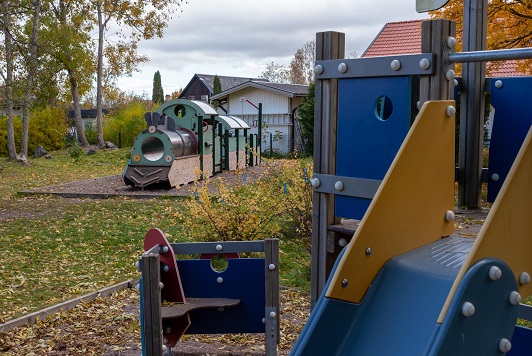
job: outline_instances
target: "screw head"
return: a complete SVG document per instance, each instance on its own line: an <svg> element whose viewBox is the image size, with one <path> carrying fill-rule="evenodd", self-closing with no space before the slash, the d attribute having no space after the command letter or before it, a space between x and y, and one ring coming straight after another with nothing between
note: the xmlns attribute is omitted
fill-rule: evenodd
<svg viewBox="0 0 532 356"><path fill-rule="evenodd" d="M457 42L456 38L452 37L448 37L446 43L447 47L451 49L454 49L456 46Z"/></svg>
<svg viewBox="0 0 532 356"><path fill-rule="evenodd" d="M276 313L273 311L272 310L269 314L270 318L275 318L276 317Z"/></svg>
<svg viewBox="0 0 532 356"><path fill-rule="evenodd" d="M494 281L499 280L502 276L502 270L497 266L491 266L489 270L489 278Z"/></svg>
<svg viewBox="0 0 532 356"><path fill-rule="evenodd" d="M268 270L275 270L276 267L275 264L271 263L273 264L269 264L268 268L270 269Z"/></svg>
<svg viewBox="0 0 532 356"><path fill-rule="evenodd" d="M347 287L348 283L348 279L343 279L342 282L342 286L343 288Z"/></svg>
<svg viewBox="0 0 532 356"><path fill-rule="evenodd" d="M473 304L469 302L465 302L463 303L461 311L463 316L467 317L471 317L475 312L475 308Z"/></svg>
<svg viewBox="0 0 532 356"><path fill-rule="evenodd" d="M491 180L495 182L499 180L500 177L499 176L497 173L495 173L491 175Z"/></svg>
<svg viewBox="0 0 532 356"><path fill-rule="evenodd" d="M347 64L342 62L338 66L338 71L342 73L345 73L346 72L348 68Z"/></svg>
<svg viewBox="0 0 532 356"><path fill-rule="evenodd" d="M142 265L140 260L137 260L135 264L136 269L140 272L142 271Z"/></svg>
<svg viewBox="0 0 532 356"><path fill-rule="evenodd" d="M448 70L447 70L445 74L445 78L450 81L450 80L454 80L454 79L456 76L456 74L454 70L450 69Z"/></svg>
<svg viewBox="0 0 532 356"><path fill-rule="evenodd" d="M510 351L512 346L510 340L506 339L507 338L502 338L499 343L499 350L504 353L508 352Z"/></svg>
<svg viewBox="0 0 532 356"><path fill-rule="evenodd" d="M455 215L453 211L449 210L447 211L446 211L445 215L445 219L447 222L454 221L455 217Z"/></svg>
<svg viewBox="0 0 532 356"><path fill-rule="evenodd" d="M522 298L519 292L515 291L513 291L510 293L509 300L510 304L514 305L518 305L521 302Z"/></svg>
<svg viewBox="0 0 532 356"><path fill-rule="evenodd" d="M215 247L217 251L222 251L223 248L222 245L218 244L219 245L215 245L217 246Z"/></svg>
<svg viewBox="0 0 532 356"><path fill-rule="evenodd" d="M323 73L324 69L322 65L319 64L315 66L314 69L315 74L319 74L318 75Z"/></svg>
<svg viewBox="0 0 532 356"><path fill-rule="evenodd" d="M399 60L393 60L390 65L392 70L396 71L400 70L401 66L401 64Z"/></svg>
<svg viewBox="0 0 532 356"><path fill-rule="evenodd" d="M150 126L148 130L149 130L149 133L155 133L156 131L156 126Z"/></svg>
<svg viewBox="0 0 532 356"><path fill-rule="evenodd" d="M531 275L526 272L521 272L519 278L519 283L522 285L526 285L530 283L531 281Z"/></svg>
<svg viewBox="0 0 532 356"><path fill-rule="evenodd" d="M218 277L217 279L217 283L221 284L222 282L223 284L223 278L222 277Z"/></svg>
<svg viewBox="0 0 532 356"><path fill-rule="evenodd" d="M495 85L495 87L499 89L503 87L503 82L501 80L497 80L494 85Z"/></svg>
<svg viewBox="0 0 532 356"><path fill-rule="evenodd" d="M336 190L341 191L344 189L344 185L342 181L337 181L334 186Z"/></svg>
<svg viewBox="0 0 532 356"><path fill-rule="evenodd" d="M311 181L311 183L312 187L316 188L320 186L321 184L321 182L319 178L313 178Z"/></svg>
<svg viewBox="0 0 532 356"><path fill-rule="evenodd" d="M169 163L173 161L173 159L171 155L166 155L165 158L165 162Z"/></svg>
<svg viewBox="0 0 532 356"><path fill-rule="evenodd" d="M160 282L159 283L159 288L162 289L164 288L164 283Z"/></svg>
<svg viewBox="0 0 532 356"><path fill-rule="evenodd" d="M420 110L422 106L421 103L421 101L417 101L416 106L417 109Z"/></svg>
<svg viewBox="0 0 532 356"><path fill-rule="evenodd" d="M456 108L453 106L448 106L446 109L446 115L449 117L451 117L455 115L456 113Z"/></svg>
<svg viewBox="0 0 532 356"><path fill-rule="evenodd" d="M428 58L424 58L420 61L419 65L421 69L426 70L430 68L431 64L430 60Z"/></svg>
<svg viewBox="0 0 532 356"><path fill-rule="evenodd" d="M372 253L372 249L369 247L367 247L365 251L365 255L368 256L370 256Z"/></svg>
<svg viewBox="0 0 532 356"><path fill-rule="evenodd" d="M345 238L340 238L338 241L339 246L342 247L346 246L347 244L347 239Z"/></svg>
<svg viewBox="0 0 532 356"><path fill-rule="evenodd" d="M454 85L455 87L459 85L459 83L457 79L454 79L453 83L454 81Z"/></svg>

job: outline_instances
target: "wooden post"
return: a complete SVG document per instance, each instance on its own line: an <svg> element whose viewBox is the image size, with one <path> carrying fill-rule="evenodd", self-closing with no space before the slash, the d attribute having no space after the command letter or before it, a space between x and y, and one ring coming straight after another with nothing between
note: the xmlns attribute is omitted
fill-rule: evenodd
<svg viewBox="0 0 532 356"><path fill-rule="evenodd" d="M449 46L447 41L449 37L456 37L456 26L454 21L438 19L440 20L427 20L422 22L422 34L421 53L434 53L434 61L431 65L435 66L434 74L430 76L421 76L420 83L420 107L425 101L432 100L452 100L454 93L454 76L450 74L454 72L454 65L449 65L445 63L444 53L455 50Z"/></svg>
<svg viewBox="0 0 532 356"><path fill-rule="evenodd" d="M481 202L483 140L485 89L485 63L481 62L463 63L462 72L462 80L460 120L458 192L458 206L473 207L479 207ZM486 44L487 0L464 0L463 27L463 52L485 50Z"/></svg>
<svg viewBox="0 0 532 356"><path fill-rule="evenodd" d="M266 313L265 318L266 355L277 355L277 347L280 337L280 316L279 311L280 307L279 294L279 243L278 239L265 239L265 244L264 248L265 252L265 289L266 293L265 300L265 309ZM269 314L273 312L275 314L274 318Z"/></svg>
<svg viewBox="0 0 532 356"><path fill-rule="evenodd" d="M142 305L143 317L144 322L142 339L144 340L143 349L143 355L148 356L162 355L162 346L163 342L162 337L161 302L161 292L159 284L160 278L160 271L159 254L147 253L142 256L142 285L143 301Z"/></svg>
<svg viewBox="0 0 532 356"><path fill-rule="evenodd" d="M320 174L335 174L336 144L337 131L338 93L338 79L328 79L326 80L317 80L315 84L314 151L314 172ZM326 243L328 226L335 224L334 194L321 193L313 192L313 201L312 244L311 279L311 309L315 305L328 278L327 267L328 263L327 259L332 257L328 256ZM324 60L343 59L345 55L345 34L337 32L321 32L316 34L316 60Z"/></svg>

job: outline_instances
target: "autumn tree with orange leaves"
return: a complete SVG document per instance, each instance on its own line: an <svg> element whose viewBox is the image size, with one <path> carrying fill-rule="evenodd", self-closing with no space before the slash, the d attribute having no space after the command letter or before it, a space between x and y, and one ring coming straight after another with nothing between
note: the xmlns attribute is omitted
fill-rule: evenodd
<svg viewBox="0 0 532 356"><path fill-rule="evenodd" d="M488 0L487 41L487 49L493 50L498 49L518 48L529 47L532 45L532 0ZM447 5L440 9L429 13L431 18L445 18L456 22L456 27L458 44L457 48L461 49L461 40L463 28L463 0L450 0ZM532 74L532 60L520 60L518 63L518 69L528 74ZM499 62L492 62L492 68L495 68Z"/></svg>

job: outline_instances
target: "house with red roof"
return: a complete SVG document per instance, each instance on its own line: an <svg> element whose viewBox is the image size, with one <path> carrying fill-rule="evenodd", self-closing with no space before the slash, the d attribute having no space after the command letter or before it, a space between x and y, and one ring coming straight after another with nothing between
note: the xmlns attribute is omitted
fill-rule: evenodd
<svg viewBox="0 0 532 356"><path fill-rule="evenodd" d="M412 20L408 21L392 22L385 24L379 33L368 47L361 57L369 57L421 53L421 26L422 20ZM519 70L517 61L513 60L500 62L496 65L487 64L487 76L492 77L501 77L526 76L527 74Z"/></svg>

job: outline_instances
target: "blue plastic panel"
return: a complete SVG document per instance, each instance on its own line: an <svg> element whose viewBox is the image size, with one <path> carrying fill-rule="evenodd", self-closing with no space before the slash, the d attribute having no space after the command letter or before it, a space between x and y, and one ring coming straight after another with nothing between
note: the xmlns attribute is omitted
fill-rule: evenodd
<svg viewBox="0 0 532 356"><path fill-rule="evenodd" d="M530 108L532 88L532 77L516 77L512 78L495 78L488 80L487 85L491 92L491 104L495 109L495 113L490 144L489 159L488 194L487 199L490 203L494 201L503 183L532 123L532 111ZM502 87L496 89L495 84L499 79L502 83ZM496 182L491 178L493 174L497 174L499 178Z"/></svg>
<svg viewBox="0 0 532 356"><path fill-rule="evenodd" d="M185 334L241 333L265 333L265 325L262 321L265 313L265 262L263 258L241 258L237 259L228 259L228 268L222 272L216 272L211 268L210 259L196 260L178 260L177 264L186 298L220 298L241 299L240 305L221 310L215 309L203 309L190 312L191 324ZM217 282L218 277L223 279L222 283Z"/></svg>
<svg viewBox="0 0 532 356"><path fill-rule="evenodd" d="M527 328L518 326L516 326L511 341L512 346L511 350L506 354L509 356L529 356L532 352L532 329Z"/></svg>
<svg viewBox="0 0 532 356"><path fill-rule="evenodd" d="M382 180L395 156L409 129L412 120L411 99L411 77L389 77L384 78L340 79L339 84L336 175L350 177ZM371 199L336 196L335 201L336 216L346 218L361 219L370 203ZM383 110L379 110L377 102L383 95L390 99L384 103ZM389 116L386 120L379 118Z"/></svg>

